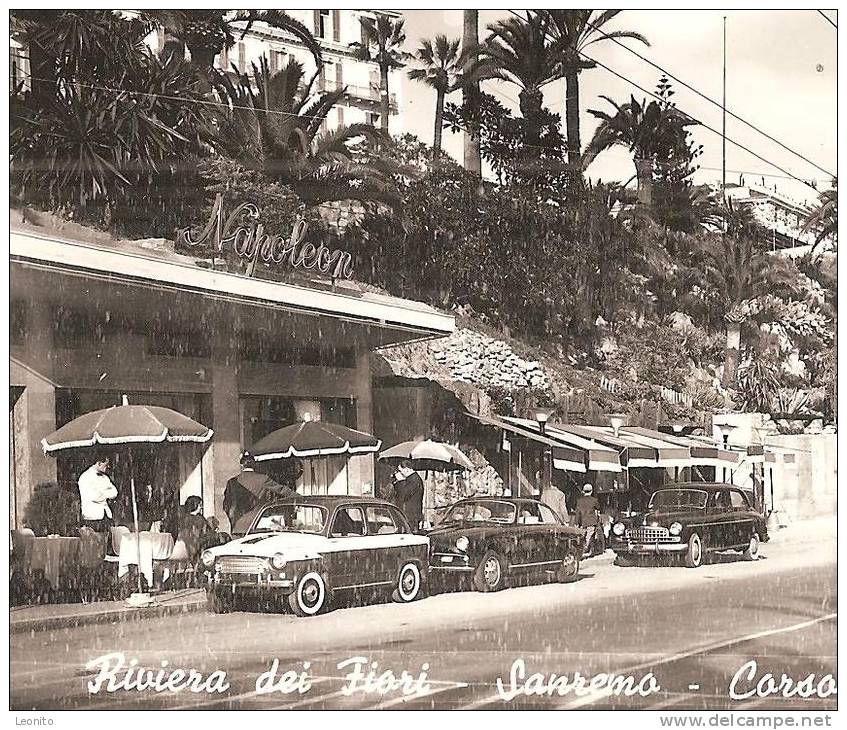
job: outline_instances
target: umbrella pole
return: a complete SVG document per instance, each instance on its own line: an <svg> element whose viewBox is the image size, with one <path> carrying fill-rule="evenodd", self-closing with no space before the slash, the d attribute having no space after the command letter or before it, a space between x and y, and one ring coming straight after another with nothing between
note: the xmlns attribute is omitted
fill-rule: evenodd
<svg viewBox="0 0 847 730"><path fill-rule="evenodd" d="M137 558L137 581L138 593L142 594L141 573L141 560L140 539L137 502L136 490L131 450L129 456L130 479L132 502L134 524L136 540Z"/></svg>

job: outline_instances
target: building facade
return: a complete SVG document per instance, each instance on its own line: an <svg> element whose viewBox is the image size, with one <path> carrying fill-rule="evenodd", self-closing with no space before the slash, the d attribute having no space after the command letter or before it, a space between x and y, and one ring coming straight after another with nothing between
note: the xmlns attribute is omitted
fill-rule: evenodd
<svg viewBox="0 0 847 730"><path fill-rule="evenodd" d="M322 419L373 433L373 404L369 352L376 347L450 334L454 327L454 318L415 302L362 292L353 282L328 282L311 275L288 284L199 266L196 260L167 248L148 249L136 242L93 243L14 222L21 217L14 212L10 242L10 441L11 527L20 527L29 497L39 482L54 482L73 490L80 471L92 463L88 450L52 458L43 453L40 439L84 412L119 404L125 394L130 403L165 406L180 411L215 430L210 444L157 446L150 455L152 466L137 480L183 499L190 495L201 495L206 515L214 515L227 527L221 504L227 479L238 472L240 452L267 433L298 420ZM374 454L306 461L297 486L304 493L370 493L374 487ZM127 474L116 473L118 491L128 492Z"/></svg>

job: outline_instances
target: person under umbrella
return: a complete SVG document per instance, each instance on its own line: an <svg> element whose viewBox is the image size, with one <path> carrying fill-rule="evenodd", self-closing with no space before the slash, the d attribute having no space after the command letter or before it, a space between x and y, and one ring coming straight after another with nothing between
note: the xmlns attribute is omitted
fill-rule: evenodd
<svg viewBox="0 0 847 730"><path fill-rule="evenodd" d="M252 454L246 451L241 455L241 472L228 481L224 493L223 508L228 517L232 534L243 534L249 526L247 517L252 517L258 507L273 499L279 499L296 495L296 490L290 486L278 483L267 474L255 471L256 462Z"/></svg>
<svg viewBox="0 0 847 730"><path fill-rule="evenodd" d="M78 480L78 487L80 495L80 505L83 524L91 528L97 533L104 533L108 531L113 514L107 500L117 498L118 492L107 473L110 466L110 458L102 455L94 464L81 474Z"/></svg>
<svg viewBox="0 0 847 730"><path fill-rule="evenodd" d="M423 519L424 482L412 467L410 462L406 460L399 464L394 476L393 495L395 503L406 516L413 529L418 529Z"/></svg>

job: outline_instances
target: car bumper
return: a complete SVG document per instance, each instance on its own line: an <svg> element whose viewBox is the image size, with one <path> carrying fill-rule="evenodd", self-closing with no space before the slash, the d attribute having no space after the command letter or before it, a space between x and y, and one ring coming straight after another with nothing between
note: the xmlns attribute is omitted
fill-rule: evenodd
<svg viewBox="0 0 847 730"><path fill-rule="evenodd" d="M617 553L628 554L645 554L674 553L683 552L687 549L688 545L684 543L622 543L618 542L611 545L612 550Z"/></svg>
<svg viewBox="0 0 847 730"><path fill-rule="evenodd" d="M430 557L430 571L459 572L468 572L474 570L474 566L470 565L469 560L469 556L453 553L433 553Z"/></svg>
<svg viewBox="0 0 847 730"><path fill-rule="evenodd" d="M229 590L272 591L286 594L292 592L296 583L296 578L270 579L266 576L259 574L248 574L232 575L215 573L207 575L209 587L213 587L220 590Z"/></svg>

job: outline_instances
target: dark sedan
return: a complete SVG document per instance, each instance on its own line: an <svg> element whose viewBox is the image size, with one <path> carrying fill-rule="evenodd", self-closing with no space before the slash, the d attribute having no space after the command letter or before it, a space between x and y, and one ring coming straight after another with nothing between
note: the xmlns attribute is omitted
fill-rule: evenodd
<svg viewBox="0 0 847 730"><path fill-rule="evenodd" d="M565 525L548 506L532 499L496 497L482 497L462 500L452 505L433 530L428 533L430 540L430 569L433 575L470 575L477 591L495 591L501 589L512 579L532 575L553 575L560 583L576 580L584 539L583 530Z"/></svg>
<svg viewBox="0 0 847 730"><path fill-rule="evenodd" d="M768 540L765 519L753 508L746 493L736 486L726 484L684 483L662 488L653 493L646 512L632 520L618 522L613 525L611 548L617 553L618 564L631 564L637 556L647 554L669 554L682 556L687 567L700 567L707 553L726 550L739 550L748 561L758 559L760 541Z"/></svg>

